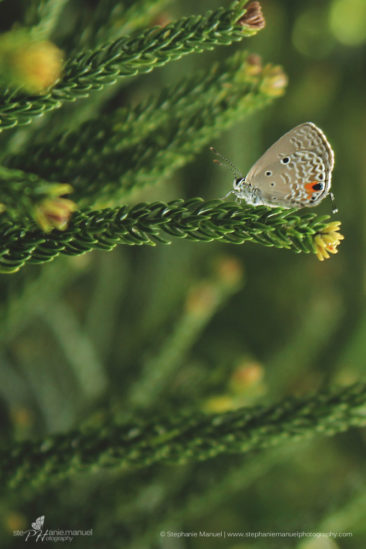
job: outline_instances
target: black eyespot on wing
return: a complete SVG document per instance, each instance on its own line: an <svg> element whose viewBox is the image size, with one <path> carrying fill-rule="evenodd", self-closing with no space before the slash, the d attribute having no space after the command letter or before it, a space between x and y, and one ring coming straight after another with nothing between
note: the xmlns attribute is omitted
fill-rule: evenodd
<svg viewBox="0 0 366 549"><path fill-rule="evenodd" d="M271 176L272 174L273 173L269 170L265 172L266 177L267 176Z"/></svg>
<svg viewBox="0 0 366 549"><path fill-rule="evenodd" d="M289 157L285 157L281 159L281 163L286 164L288 164L290 160L290 159Z"/></svg>
<svg viewBox="0 0 366 549"><path fill-rule="evenodd" d="M312 186L313 190L318 191L323 189L323 184L321 183L316 183Z"/></svg>

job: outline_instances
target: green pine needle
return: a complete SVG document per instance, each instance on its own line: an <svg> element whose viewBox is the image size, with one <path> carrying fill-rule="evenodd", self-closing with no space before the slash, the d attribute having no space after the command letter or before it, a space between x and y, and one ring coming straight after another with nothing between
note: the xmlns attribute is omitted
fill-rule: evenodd
<svg viewBox="0 0 366 549"><path fill-rule="evenodd" d="M315 435L331 436L355 426L366 426L366 384L359 383L337 391L329 390L307 397L286 399L274 406L266 407L242 408L231 412L208 415L199 414L195 411L192 415L176 416L169 419L142 421L120 425L109 422L104 426L91 427L69 433L49 436L42 441L30 441L16 443L10 448L3 448L0 453L0 468L3 486L6 482L13 488L25 481L36 487L49 482L49 478L67 477L77 472L98 471L106 467L146 467L159 462L182 464L188 461L203 461L221 454L234 453L244 453L309 438Z"/></svg>
<svg viewBox="0 0 366 549"><path fill-rule="evenodd" d="M12 92L4 93L0 105L0 131L22 125L29 124L32 119L62 106L66 102L89 96L92 90L101 89L106 85L114 83L118 78L151 72L154 68L162 66L171 61L179 59L188 54L208 51L219 45L227 45L252 35L257 32L239 22L246 12L243 2L236 2L231 9L220 8L202 15L183 18L162 28L154 27L135 34L127 38L120 38L111 43L106 43L93 50L81 51L74 57L67 61L61 81L48 93L40 97L30 97L19 96L15 102Z"/></svg>
<svg viewBox="0 0 366 549"><path fill-rule="evenodd" d="M15 272L27 263L44 263L52 260L60 254L79 255L94 249L112 250L118 244L154 246L158 243L170 243L171 237L184 238L189 240L207 242L217 241L235 244L250 242L272 247L291 249L296 252L315 253L314 238L326 228L328 216L319 217L316 213L300 213L295 210L272 209L263 206L253 207L217 200L206 202L199 197L185 201L181 199L169 203L157 202L151 204L141 203L131 207L124 206L120 208L86 212L76 212L68 228L64 231L52 231L48 235L37 229L18 227L9 222L5 222L0 227L0 265L2 272Z"/></svg>

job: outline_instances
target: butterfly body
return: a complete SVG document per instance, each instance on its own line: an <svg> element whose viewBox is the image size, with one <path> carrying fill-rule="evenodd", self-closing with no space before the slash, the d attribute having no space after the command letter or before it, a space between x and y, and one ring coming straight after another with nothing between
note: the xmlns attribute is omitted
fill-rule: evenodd
<svg viewBox="0 0 366 549"><path fill-rule="evenodd" d="M264 153L251 168L246 177L238 177L234 180L232 193L239 199L243 199L249 204L256 206L263 205L274 207L292 208L311 207L316 206L329 194L331 185L331 176L334 164L334 153L324 133L314 123L306 122L294 128L285 134Z"/></svg>

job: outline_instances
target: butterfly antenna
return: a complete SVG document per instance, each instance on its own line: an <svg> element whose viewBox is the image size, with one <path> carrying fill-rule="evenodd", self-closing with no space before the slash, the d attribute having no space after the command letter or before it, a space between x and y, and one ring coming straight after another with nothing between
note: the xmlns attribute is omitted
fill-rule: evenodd
<svg viewBox="0 0 366 549"><path fill-rule="evenodd" d="M210 150L210 151L214 153L219 159L220 157L221 163L219 160L215 159L214 160L215 163L223 167L230 169L236 178L238 178L242 179L243 177L242 173L233 164L233 163L220 153L213 147L211 145Z"/></svg>
<svg viewBox="0 0 366 549"><path fill-rule="evenodd" d="M339 210L338 209L336 206L334 194L331 191L330 196L332 204L332 212L333 214L338 213Z"/></svg>

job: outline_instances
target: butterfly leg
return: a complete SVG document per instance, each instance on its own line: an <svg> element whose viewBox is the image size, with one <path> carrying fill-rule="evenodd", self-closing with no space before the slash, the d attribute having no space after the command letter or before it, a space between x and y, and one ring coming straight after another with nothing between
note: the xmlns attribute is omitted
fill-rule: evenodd
<svg viewBox="0 0 366 549"><path fill-rule="evenodd" d="M225 199L229 196L235 192L232 190L230 191L220 199L223 200Z"/></svg>

